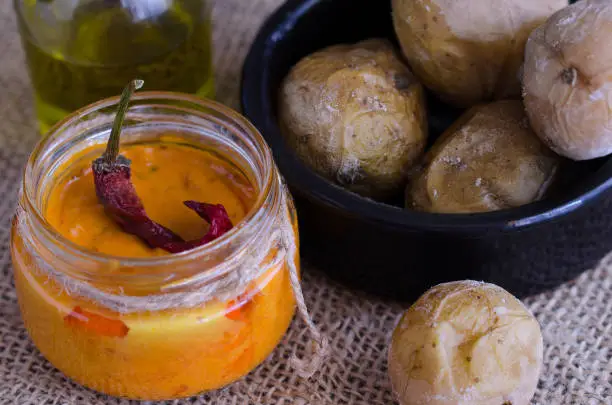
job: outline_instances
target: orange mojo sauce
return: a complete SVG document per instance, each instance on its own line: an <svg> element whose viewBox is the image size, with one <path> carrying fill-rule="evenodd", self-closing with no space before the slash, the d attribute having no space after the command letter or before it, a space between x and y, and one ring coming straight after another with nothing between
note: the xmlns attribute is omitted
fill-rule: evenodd
<svg viewBox="0 0 612 405"><path fill-rule="evenodd" d="M268 356L283 336L293 316L294 302L286 261L267 271L241 296L228 302L212 301L194 308L179 308L157 312L115 313L92 301L71 294L48 277L33 271L36 267L23 242L23 237L14 226L12 249L16 285L23 318L32 340L49 361L71 378L91 388L108 394L139 399L168 399L189 396L221 387L245 375ZM207 232L208 223L182 204L185 199L224 205L234 225L238 224L253 206L259 191L239 169L213 152L169 142L135 144L123 147L120 153L132 161L132 181L149 217L187 239L198 239ZM150 248L138 238L122 231L105 213L96 196L91 164L102 152L99 146L86 149L58 170L59 174L48 192L43 214L53 227L66 238L88 250L116 256L139 258L168 255L164 250ZM299 266L299 258L288 258Z"/></svg>
<svg viewBox="0 0 612 405"><path fill-rule="evenodd" d="M208 224L193 211L184 206L183 201L190 200L224 205L234 225L240 222L252 207L257 196L256 191L247 178L238 169L211 152L185 145L145 143L126 146L121 149L121 154L131 160L132 182L150 218L174 231L186 240L200 239L207 232ZM105 212L96 195L91 164L102 153L98 147L84 151L70 163L64 174L50 192L45 212L46 220L67 239L91 251L130 258L168 255L162 249L151 249L137 237L124 232Z"/></svg>

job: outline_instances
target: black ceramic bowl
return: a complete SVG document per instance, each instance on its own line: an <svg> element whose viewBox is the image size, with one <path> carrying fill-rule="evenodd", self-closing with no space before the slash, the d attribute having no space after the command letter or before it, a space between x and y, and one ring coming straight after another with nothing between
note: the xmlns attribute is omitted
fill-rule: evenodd
<svg viewBox="0 0 612 405"><path fill-rule="evenodd" d="M253 45L244 67L242 86L243 111L262 133L274 152L277 163L297 201L304 258L337 280L369 292L402 299L411 299L435 283L470 278L496 283L521 296L550 288L573 278L594 265L612 248L612 195L609 191L612 184L612 160L604 159L573 165L569 172L573 175L557 196L516 209L475 215L444 215L413 212L395 206L374 202L342 189L314 173L301 162L286 145L277 125L277 91L282 80L294 64L309 53L333 44L353 42L371 37L386 37L395 41L389 1L355 0L290 0L265 23ZM446 106L429 96L430 136L434 138L461 113Z"/></svg>

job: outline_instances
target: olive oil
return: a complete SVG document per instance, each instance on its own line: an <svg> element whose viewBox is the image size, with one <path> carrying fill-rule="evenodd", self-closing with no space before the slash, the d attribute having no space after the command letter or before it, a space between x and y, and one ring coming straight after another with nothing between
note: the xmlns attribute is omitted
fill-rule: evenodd
<svg viewBox="0 0 612 405"><path fill-rule="evenodd" d="M148 90L173 91L196 94L203 97L214 97L214 87L211 57L211 24L205 2L201 0L99 0L74 2L63 0L27 1L17 6L25 54L34 91L39 130L44 133L55 123L74 110L107 97L119 95L126 83L135 78L144 79ZM71 15L67 21L62 19L66 13Z"/></svg>

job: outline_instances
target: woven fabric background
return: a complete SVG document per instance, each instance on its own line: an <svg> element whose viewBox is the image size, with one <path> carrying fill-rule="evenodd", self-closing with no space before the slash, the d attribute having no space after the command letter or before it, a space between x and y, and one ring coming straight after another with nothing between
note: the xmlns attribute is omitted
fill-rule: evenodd
<svg viewBox="0 0 612 405"><path fill-rule="evenodd" d="M391 393L386 370L386 350L391 332L402 309L399 305L365 297L333 284L317 272L306 269L304 284L306 299L315 320L331 340L331 354L320 373L310 380L302 380L290 370L287 360L293 353L303 354L309 339L301 322L296 320L282 343L266 362L243 380L221 391L187 400L168 402L174 404L248 405L252 404L381 405L396 405ZM10 0L0 0L0 396L0 405L119 405L133 402L106 397L72 383L45 361L30 341L22 325L14 291L8 246L10 221L18 187L20 170L36 140L30 90ZM612 405L612 259L603 261L599 268L556 290L528 299L527 303L542 324L546 342L545 364L534 405ZM238 107L239 74L243 59L254 36L265 16L280 4L282 0L215 0L214 7L218 99L234 108Z"/></svg>

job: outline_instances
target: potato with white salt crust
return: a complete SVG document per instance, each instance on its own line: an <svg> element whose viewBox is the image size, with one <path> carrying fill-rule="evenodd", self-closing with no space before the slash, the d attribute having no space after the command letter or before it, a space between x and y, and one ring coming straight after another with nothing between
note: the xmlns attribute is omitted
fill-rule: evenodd
<svg viewBox="0 0 612 405"><path fill-rule="evenodd" d="M393 334L389 354L389 373L394 391L402 405L528 405L535 392L543 359L543 340L539 324L527 308L507 291L495 285L471 281L458 281L439 285L426 292L402 317Z"/></svg>
<svg viewBox="0 0 612 405"><path fill-rule="evenodd" d="M396 32L405 54L417 77L444 100L461 107L469 107L480 102L516 97L520 99L520 87L519 72L523 59L525 43L531 31L544 22L555 12L568 4L568 0L393 0L393 16Z"/></svg>
<svg viewBox="0 0 612 405"><path fill-rule="evenodd" d="M534 31L527 42L524 70L524 102L533 128L545 143L558 153L575 160L584 160L605 156L612 152L612 0L582 0L557 13L545 24Z"/></svg>
<svg viewBox="0 0 612 405"><path fill-rule="evenodd" d="M424 150L427 134L423 88L415 79L407 66L403 64L392 45L386 40L373 39L352 45L339 45L330 47L306 57L294 66L282 85L279 100L279 112L281 129L289 144L302 160L321 175L346 188L362 195L375 198L383 198L401 191L405 183L408 169L419 159Z"/></svg>
<svg viewBox="0 0 612 405"><path fill-rule="evenodd" d="M475 107L469 110L439 138L425 156L422 166L414 173L406 191L406 207L422 211L440 213L469 213L493 211L521 206L542 198L555 178L562 159L548 149L538 138L530 127L521 102L517 100L505 100Z"/></svg>

